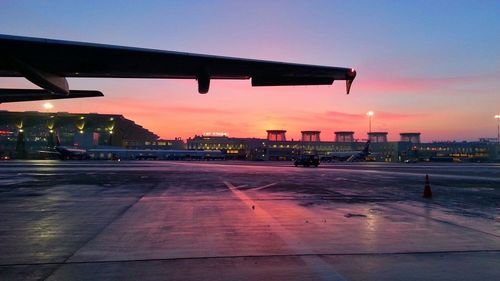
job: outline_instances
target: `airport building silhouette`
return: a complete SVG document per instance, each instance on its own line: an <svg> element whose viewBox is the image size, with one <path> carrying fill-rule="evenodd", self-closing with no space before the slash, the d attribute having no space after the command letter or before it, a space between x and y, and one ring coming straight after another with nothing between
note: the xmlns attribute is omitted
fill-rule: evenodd
<svg viewBox="0 0 500 281"><path fill-rule="evenodd" d="M170 150L203 151L220 151L221 158L240 160L292 160L300 154L318 154L323 161L333 160L331 155L336 152L361 151L365 145L366 140L356 140L352 131L334 131L335 141L321 141L321 131L302 131L300 140L287 139L285 130L266 130L267 138L238 138L230 137L225 133L208 133L188 138L185 143L180 137L172 140L162 140L155 134L121 115L92 113L86 114L60 112L56 113L40 112L18 112L0 111L0 156L4 158L39 158L37 151L53 148L58 137L61 145L82 147L86 149L99 148L119 148L156 151ZM370 140L370 151L372 155L366 160L390 162L399 162L407 160L424 161L494 161L498 159L499 149L496 142L485 141L471 142L443 142L421 143L419 132L400 132L400 141L388 141L388 132L369 132L366 138ZM100 158L113 158L112 153L101 153ZM157 159L168 158L158 153ZM184 153L183 160L191 153Z"/></svg>
<svg viewBox="0 0 500 281"><path fill-rule="evenodd" d="M103 114L91 113L87 114L60 112L54 113L32 111L24 112L18 112L0 111L0 155L12 157L22 155L29 158L38 158L37 151L52 149L59 139L61 145L88 148L98 146L112 146L125 147L142 146L147 141L158 140L157 135L121 115L113 114Z"/></svg>
<svg viewBox="0 0 500 281"><path fill-rule="evenodd" d="M317 154L324 160L331 159L330 155L335 152L361 151L367 143L363 140L360 141L354 138L354 132L348 131L335 132L335 141L320 141L320 131L302 131L302 136L300 140L287 140L286 130L267 130L267 139L253 138L232 138L226 135L214 136L198 135L187 140L187 150L220 150L225 151L229 159L254 160L281 160L286 161L294 159L299 154ZM368 160L390 162L399 162L407 160L430 161L492 161L497 159L498 151L494 142L443 142L421 143L419 132L400 133L400 141L387 141L388 132L370 132L367 137L370 141L370 151L374 153Z"/></svg>

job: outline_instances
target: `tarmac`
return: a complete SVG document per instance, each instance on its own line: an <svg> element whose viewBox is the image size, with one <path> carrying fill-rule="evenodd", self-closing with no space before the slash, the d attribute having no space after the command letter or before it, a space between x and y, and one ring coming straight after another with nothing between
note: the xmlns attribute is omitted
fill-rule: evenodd
<svg viewBox="0 0 500 281"><path fill-rule="evenodd" d="M208 162L152 161L109 162L105 161L2 161L0 165L0 280L500 280L500 164L463 164L429 163L403 164L371 163L323 164L318 168L295 167L289 162L260 162L212 161ZM433 198L423 198L425 174L429 175Z"/></svg>

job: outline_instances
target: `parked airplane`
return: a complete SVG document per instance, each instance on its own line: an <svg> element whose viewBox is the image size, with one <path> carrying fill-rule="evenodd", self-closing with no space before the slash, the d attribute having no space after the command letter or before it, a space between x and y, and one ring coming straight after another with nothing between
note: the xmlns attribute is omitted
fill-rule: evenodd
<svg viewBox="0 0 500 281"><path fill-rule="evenodd" d="M373 154L369 152L369 148L370 140L368 140L365 145L364 149L360 151L355 151L335 152L334 152L328 155L330 156L332 160L349 162L360 161L364 160L366 157L371 155Z"/></svg>
<svg viewBox="0 0 500 281"><path fill-rule="evenodd" d="M57 157L62 160L80 160L89 159L89 154L88 156L87 150L81 148L75 147L66 146L62 146L60 142L59 136L56 135L56 145L53 150L47 151L38 151L39 153L44 154L53 155Z"/></svg>
<svg viewBox="0 0 500 281"><path fill-rule="evenodd" d="M0 77L24 77L42 89L37 90L17 89L0 89L0 102L15 102L48 99L59 99L102 96L100 91L70 90L66 77L146 78L197 79L199 93L204 94L208 92L211 79L251 79L252 86L328 85L332 84L335 80L346 80L347 95L356 76L356 71L351 68L321 66L206 55L98 44L6 35L0 35Z"/></svg>

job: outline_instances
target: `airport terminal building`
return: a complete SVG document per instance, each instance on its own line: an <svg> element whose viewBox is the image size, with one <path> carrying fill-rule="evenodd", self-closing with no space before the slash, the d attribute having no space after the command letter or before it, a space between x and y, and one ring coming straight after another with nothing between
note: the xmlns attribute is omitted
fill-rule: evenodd
<svg viewBox="0 0 500 281"><path fill-rule="evenodd" d="M157 135L121 115L111 114L101 114L93 113L85 114L61 112L54 113L42 112L18 112L0 111L0 155L21 158L39 158L38 151L49 150L55 147L58 138L61 145L78 147L87 149L99 146L130 147L143 146L147 141L152 142L158 139Z"/></svg>
<svg viewBox="0 0 500 281"><path fill-rule="evenodd" d="M220 150L226 153L229 159L264 160L289 161L301 154L317 154L325 161L332 160L331 155L337 152L354 152L363 150L366 144L365 140L359 141L354 138L354 131L341 131L335 132L335 141L321 141L320 131L302 131L302 136L300 140L286 140L286 130L267 130L267 138L232 138L224 134L213 133L196 136L187 140L187 149L194 150ZM479 141L475 142L443 142L421 143L419 132L400 133L400 141L388 141L388 132L371 132L366 136L370 141L370 149L371 155L365 160L383 162L423 161L468 162L497 161L499 149L496 142Z"/></svg>
<svg viewBox="0 0 500 281"><path fill-rule="evenodd" d="M321 131L302 131L300 140L287 139L286 130L266 130L267 138L239 138L229 137L227 133L206 133L189 138L185 142L180 138L169 140L160 139L157 135L121 115L92 113L86 114L60 112L56 113L40 112L18 112L0 111L0 156L6 158L28 158L33 159L44 158L36 152L53 149L59 139L61 145L78 147L86 149L100 149L97 159L113 159L112 149L142 150L149 151L151 155L159 155L156 159L191 159L202 151L210 152L219 151L223 157L216 157L234 160L289 161L301 154L314 154L319 156L322 161L333 161L335 153L355 153L364 149L366 140L370 140L370 154L364 160L383 162L423 161L464 162L499 161L499 143L487 139L475 142L442 142L422 143L419 132L400 132L398 141L388 141L388 132L371 132L361 140L356 139L352 131L334 131L334 141L321 141ZM175 157L168 156L168 150L177 151ZM177 155L189 155L190 157L177 157ZM111 151L106 153L106 147ZM163 157L160 152L164 152Z"/></svg>
<svg viewBox="0 0 500 281"><path fill-rule="evenodd" d="M224 134L204 134L187 139L187 148L197 150L209 149L211 150L216 149L228 152L228 156L232 159L260 160L283 161L288 161L294 159L300 154L318 154L321 158L326 158L333 152L356 151L361 150L365 147L365 142L360 142L347 138L338 139L332 142L320 141L320 131L303 131L301 140L287 140L286 135L286 130L267 130L267 138L231 138ZM380 143L375 145L377 149L387 153L382 158L389 157L386 155L392 155L394 145L389 143ZM352 138L353 132L350 132Z"/></svg>

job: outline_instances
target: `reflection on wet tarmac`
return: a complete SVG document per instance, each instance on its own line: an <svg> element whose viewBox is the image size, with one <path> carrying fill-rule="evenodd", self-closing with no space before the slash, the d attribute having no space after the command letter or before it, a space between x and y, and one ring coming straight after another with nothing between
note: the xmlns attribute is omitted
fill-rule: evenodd
<svg viewBox="0 0 500 281"><path fill-rule="evenodd" d="M0 279L13 280L85 280L133 278L139 280L188 280L251 280L329 280L454 279L472 274L482 280L497 279L500 269L489 266L500 258L500 236L498 204L500 197L500 165L395 165L379 164L327 165L317 169L296 168L287 163L215 162L39 162L0 162L0 210L2 217L0 228ZM431 200L422 198L423 176L428 172L435 197ZM440 271L441 266L448 265L452 260L456 270ZM468 264L478 265L466 273L461 270ZM427 270L414 272L419 267Z"/></svg>

